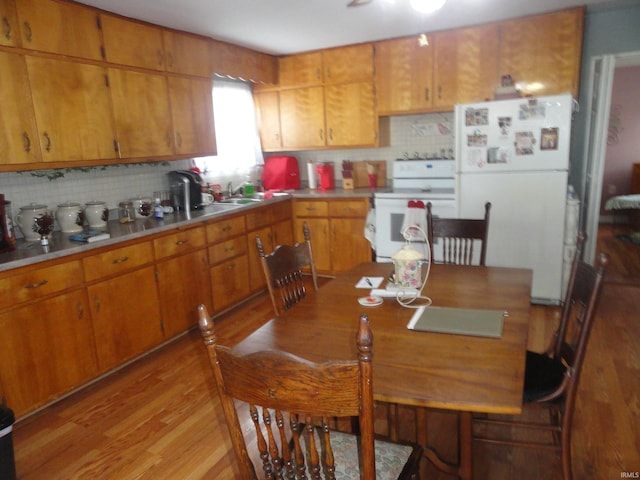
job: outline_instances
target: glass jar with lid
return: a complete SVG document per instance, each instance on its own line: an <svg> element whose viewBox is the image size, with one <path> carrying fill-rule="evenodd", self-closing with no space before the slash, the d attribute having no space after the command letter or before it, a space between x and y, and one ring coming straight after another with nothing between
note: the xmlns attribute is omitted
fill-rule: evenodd
<svg viewBox="0 0 640 480"><path fill-rule="evenodd" d="M119 215L119 223L127 223L134 222L136 218L136 214L135 209L133 202L129 201L123 201L119 203L118 211Z"/></svg>

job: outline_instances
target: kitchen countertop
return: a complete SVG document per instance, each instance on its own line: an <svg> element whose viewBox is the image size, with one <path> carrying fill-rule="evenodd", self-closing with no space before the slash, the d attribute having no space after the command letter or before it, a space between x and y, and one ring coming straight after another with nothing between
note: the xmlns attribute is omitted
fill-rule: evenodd
<svg viewBox="0 0 640 480"><path fill-rule="evenodd" d="M377 189L373 191L367 188L348 190L339 188L331 191L321 191L305 189L286 191L287 195L280 195L268 200L231 207L221 211L216 210L216 205L206 207L202 210L189 212L189 216L183 212L171 214L166 214L162 220L157 220L153 217L143 218L137 218L135 222L121 225L117 219L109 221L105 230L111 234L111 238L90 243L74 242L68 239L69 234L56 231L50 236L48 251L44 250L39 241L28 242L22 239L17 240L16 250L0 253L0 272L72 255L139 238L195 224L214 218L220 218L230 215L293 198L312 199L331 199L371 197L373 193L380 191L389 191L390 189Z"/></svg>

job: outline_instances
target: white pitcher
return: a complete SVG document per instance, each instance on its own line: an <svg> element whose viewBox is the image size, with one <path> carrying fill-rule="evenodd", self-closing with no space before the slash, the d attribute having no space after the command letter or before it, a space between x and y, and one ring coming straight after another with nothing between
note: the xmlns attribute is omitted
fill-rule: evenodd
<svg viewBox="0 0 640 480"><path fill-rule="evenodd" d="M34 228L34 220L41 215L47 213L47 206L39 204L31 204L26 206L20 207L20 212L16 217L16 222L26 241L36 241L40 240L40 235Z"/></svg>

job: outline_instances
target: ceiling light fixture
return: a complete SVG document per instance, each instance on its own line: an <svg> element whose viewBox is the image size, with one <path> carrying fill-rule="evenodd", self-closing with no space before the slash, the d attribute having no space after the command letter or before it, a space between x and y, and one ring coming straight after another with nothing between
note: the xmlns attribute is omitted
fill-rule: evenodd
<svg viewBox="0 0 640 480"><path fill-rule="evenodd" d="M413 9L421 13L425 13L425 14L434 12L440 9L444 4L446 0L410 0L410 4Z"/></svg>

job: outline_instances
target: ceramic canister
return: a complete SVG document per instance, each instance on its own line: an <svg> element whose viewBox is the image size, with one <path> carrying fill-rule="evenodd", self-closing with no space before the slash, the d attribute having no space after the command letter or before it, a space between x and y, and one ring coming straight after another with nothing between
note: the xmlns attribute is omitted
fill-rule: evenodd
<svg viewBox="0 0 640 480"><path fill-rule="evenodd" d="M55 216L60 228L63 233L74 233L82 231L83 229L84 218L83 211L79 203L71 202L67 202L58 205Z"/></svg>
<svg viewBox="0 0 640 480"><path fill-rule="evenodd" d="M88 222L90 228L102 228L106 227L109 215L109 211L107 207L105 202L101 201L90 201L85 204L85 215Z"/></svg>
<svg viewBox="0 0 640 480"><path fill-rule="evenodd" d="M19 212L16 217L16 222L26 241L36 241L40 240L40 235L34 228L34 220L41 215L47 213L47 206L39 204L31 204L26 206L20 207Z"/></svg>

